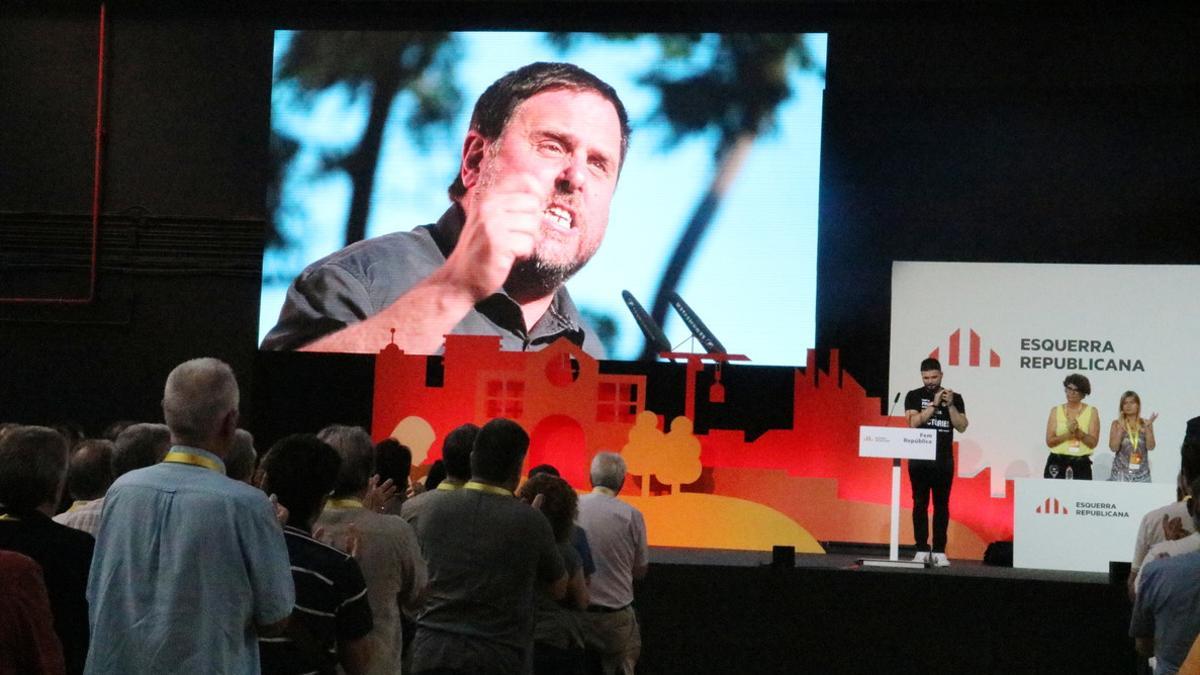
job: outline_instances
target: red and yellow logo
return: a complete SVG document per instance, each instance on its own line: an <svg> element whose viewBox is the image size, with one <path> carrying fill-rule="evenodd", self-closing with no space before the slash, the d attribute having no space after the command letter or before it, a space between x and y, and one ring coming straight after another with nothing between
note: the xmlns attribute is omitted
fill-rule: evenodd
<svg viewBox="0 0 1200 675"><path fill-rule="evenodd" d="M947 348L947 357L944 365L953 366L966 365L970 367L981 367L981 356L982 348L980 335L972 329L968 329L967 362L962 364L963 338L961 328L948 335ZM988 367L993 368L1001 367L1001 357L993 350L988 348ZM930 358L941 360L940 354L942 347L938 346L929 354Z"/></svg>
<svg viewBox="0 0 1200 675"><path fill-rule="evenodd" d="M1068 515L1069 513L1068 509L1064 506L1063 507L1057 498L1048 498L1036 508L1036 513L1043 514L1053 514Z"/></svg>

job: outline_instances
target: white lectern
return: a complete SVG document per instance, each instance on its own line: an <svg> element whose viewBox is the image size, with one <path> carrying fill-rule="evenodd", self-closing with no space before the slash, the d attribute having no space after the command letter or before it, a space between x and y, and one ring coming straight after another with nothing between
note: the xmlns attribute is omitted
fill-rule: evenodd
<svg viewBox="0 0 1200 675"><path fill-rule="evenodd" d="M899 559L899 510L901 467L901 459L933 460L936 456L936 431L930 429L897 427L860 426L859 456L865 458L892 458L891 520L890 525L890 547L888 559L864 559L860 562L865 566L916 568L926 567L930 563L925 563Z"/></svg>

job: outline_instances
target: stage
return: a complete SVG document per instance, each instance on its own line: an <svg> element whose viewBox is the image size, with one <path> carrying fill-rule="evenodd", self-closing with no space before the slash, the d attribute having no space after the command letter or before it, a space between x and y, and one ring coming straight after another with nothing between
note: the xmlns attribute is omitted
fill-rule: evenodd
<svg viewBox="0 0 1200 675"><path fill-rule="evenodd" d="M642 626L643 650L638 673L1136 673L1132 641L1127 635L1130 606L1123 584L1110 584L1107 574L988 567L976 561L953 561L950 567L919 570L859 568L856 561L880 554L874 546L862 551L819 555L797 554L794 569L771 568L771 553L652 548L650 573L636 588L636 605Z"/></svg>

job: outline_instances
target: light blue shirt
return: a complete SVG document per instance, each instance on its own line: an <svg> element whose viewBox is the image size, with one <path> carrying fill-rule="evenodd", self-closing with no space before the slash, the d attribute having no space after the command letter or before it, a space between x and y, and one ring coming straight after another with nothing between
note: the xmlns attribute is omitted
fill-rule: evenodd
<svg viewBox="0 0 1200 675"><path fill-rule="evenodd" d="M110 488L105 499L87 591L92 641L85 672L91 674L163 673L168 672L258 674L259 662L255 625L271 625L289 616L296 600L286 544L271 503L261 491L224 476L224 463L210 452L178 445L171 449L216 465L219 471L190 464L165 462L123 475Z"/></svg>
<svg viewBox="0 0 1200 675"><path fill-rule="evenodd" d="M1200 551L1182 555L1148 561L1141 571L1141 579L1132 613L1130 636L1136 638L1153 637L1156 662L1155 675L1172 675L1180 668L1200 630Z"/></svg>

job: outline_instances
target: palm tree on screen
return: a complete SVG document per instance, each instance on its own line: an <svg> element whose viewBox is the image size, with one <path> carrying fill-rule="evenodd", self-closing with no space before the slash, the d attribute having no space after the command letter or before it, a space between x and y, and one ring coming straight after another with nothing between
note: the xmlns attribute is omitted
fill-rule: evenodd
<svg viewBox="0 0 1200 675"><path fill-rule="evenodd" d="M775 34L723 34L715 37L696 34L658 34L660 60L641 76L640 81L658 91L658 106L652 116L666 122L670 132L666 141L669 148L694 135L715 131L714 170L702 197L695 206L664 270L652 304L651 315L661 326L665 320L670 294L676 290L689 263L756 140L774 129L778 107L793 95L788 76L792 69L820 72L821 67L806 46L804 34L779 33ZM555 33L549 37L564 52L582 37L578 34ZM640 37L633 33L610 33L599 36L607 40L626 41ZM651 360L655 357L653 346L647 343L641 358ZM696 66L702 54L708 55Z"/></svg>
<svg viewBox="0 0 1200 675"><path fill-rule="evenodd" d="M366 96L367 118L363 135L353 147L343 152L331 152L322 158L323 172L344 171L351 180L352 192L345 230L345 243L349 244L365 238L376 174L385 131L395 102L402 94L412 95L414 101L405 123L420 144L428 131L437 125L447 129L461 105L461 93L453 73L458 59L457 43L453 35L446 32L416 32L300 31L294 35L280 61L278 82L295 84L301 103L311 105L323 93L335 87L345 86L355 102Z"/></svg>

